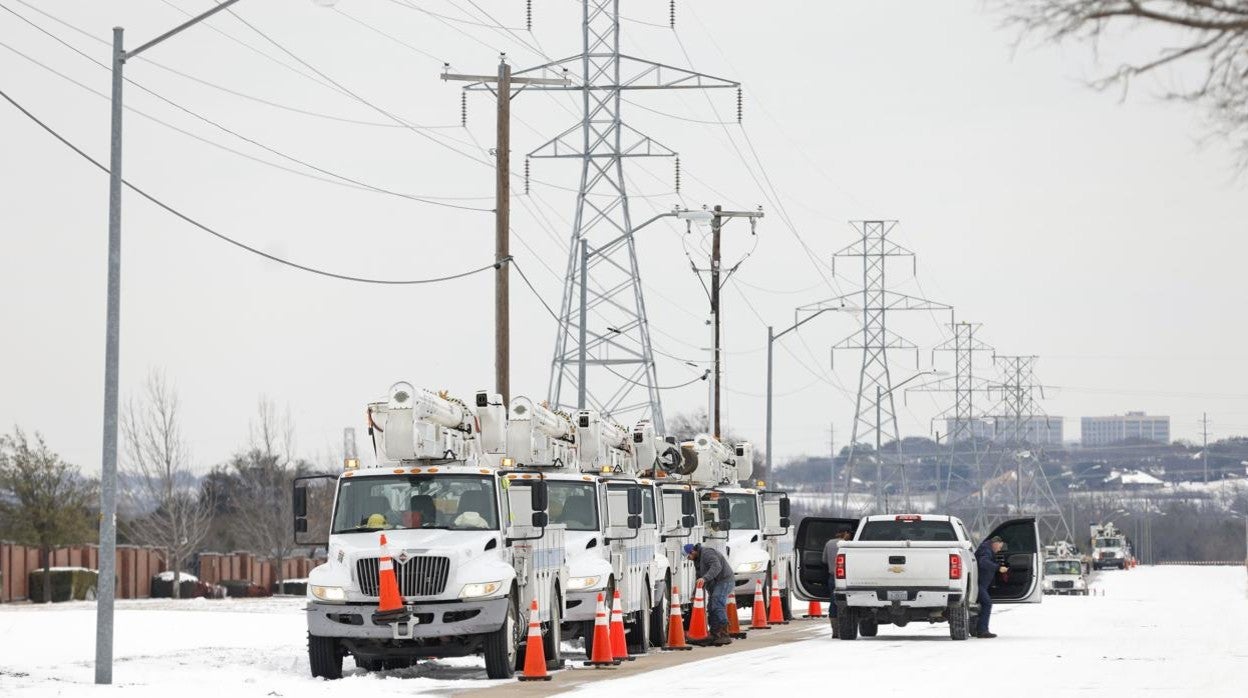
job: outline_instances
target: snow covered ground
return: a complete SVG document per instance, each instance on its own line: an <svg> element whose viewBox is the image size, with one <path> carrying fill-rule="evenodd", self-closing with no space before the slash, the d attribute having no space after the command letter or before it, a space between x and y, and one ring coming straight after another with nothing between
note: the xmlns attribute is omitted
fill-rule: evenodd
<svg viewBox="0 0 1248 698"><path fill-rule="evenodd" d="M748 689L825 694L932 696L959 695L1044 696L1097 695L1241 696L1248 681L1248 579L1243 568L1197 567L1142 568L1102 573L1094 583L1106 596L1046 598L1042 605L998 607L994 615L995 640L949 641L945 626L882 627L877 638L849 642L830 640L825 622L809 621L802 642L708 659L691 651L688 664L618 679L607 677L579 687L580 692L596 695L668 695L675 689L696 689L700 695L744 695ZM94 603L82 602L50 606L0 605L0 697L19 698L50 696L97 696L154 697L210 695L328 697L445 694L507 684L485 680L482 662L474 657L430 662L415 668L371 674L358 672L337 683L315 680L308 676L301 598L125 601L118 604L114 686L93 686Z"/></svg>

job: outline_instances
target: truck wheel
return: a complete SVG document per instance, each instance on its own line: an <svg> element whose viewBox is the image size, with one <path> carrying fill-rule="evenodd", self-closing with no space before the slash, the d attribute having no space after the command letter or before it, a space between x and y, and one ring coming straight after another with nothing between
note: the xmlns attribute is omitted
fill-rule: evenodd
<svg viewBox="0 0 1248 698"><path fill-rule="evenodd" d="M489 679L508 679L514 676L519 655L519 628L518 615L513 592L502 627L485 635L484 652L487 675Z"/></svg>
<svg viewBox="0 0 1248 698"><path fill-rule="evenodd" d="M553 597L550 613L550 622L549 627L543 638L543 647L547 670L563 669L564 663L561 653L562 632L561 625L562 621L561 612L561 598L556 591Z"/></svg>
<svg viewBox="0 0 1248 698"><path fill-rule="evenodd" d="M342 661L343 657L337 638L316 636L308 634L308 650L310 670L313 677L323 678L332 680L342 678Z"/></svg>
<svg viewBox="0 0 1248 698"><path fill-rule="evenodd" d="M969 612L967 607L964 603L948 606L947 612L950 635L951 639L957 641L966 640L969 636Z"/></svg>
<svg viewBox="0 0 1248 698"><path fill-rule="evenodd" d="M645 584L641 594L641 601L639 609L635 614L634 621L631 627L626 628L626 646L630 654L642 655L646 654L648 649L651 625L651 606L649 585Z"/></svg>
<svg viewBox="0 0 1248 698"><path fill-rule="evenodd" d="M859 634L863 637L875 637L878 632L878 621L874 618L870 618L862 617L858 624Z"/></svg>
<svg viewBox="0 0 1248 698"><path fill-rule="evenodd" d="M670 618L670 582L665 582L661 590L663 592L660 602L652 609L650 627L650 645L654 647L661 647L667 642L668 622Z"/></svg>
<svg viewBox="0 0 1248 698"><path fill-rule="evenodd" d="M849 607L838 607L837 616L838 625L837 634L840 640L857 640L859 615L856 609Z"/></svg>

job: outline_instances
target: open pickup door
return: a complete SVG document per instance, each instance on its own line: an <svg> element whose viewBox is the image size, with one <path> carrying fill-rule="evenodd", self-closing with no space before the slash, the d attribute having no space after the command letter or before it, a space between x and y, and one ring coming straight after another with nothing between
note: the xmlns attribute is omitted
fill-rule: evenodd
<svg viewBox="0 0 1248 698"><path fill-rule="evenodd" d="M994 604L1041 603L1043 596L1040 576L1041 566L1041 547L1037 519L1029 517L1006 521L995 528L987 537L1000 536L1005 542L1005 547L998 555L998 561L1010 569L1007 574L995 574L988 591Z"/></svg>
<svg viewBox="0 0 1248 698"><path fill-rule="evenodd" d="M824 558L824 547L831 538L842 531L847 531L852 535L856 530L860 521L856 519L828 518L807 516L798 525L795 540L795 553L797 558L798 572L796 582L796 594L800 599L826 601L830 600L828 565Z"/></svg>

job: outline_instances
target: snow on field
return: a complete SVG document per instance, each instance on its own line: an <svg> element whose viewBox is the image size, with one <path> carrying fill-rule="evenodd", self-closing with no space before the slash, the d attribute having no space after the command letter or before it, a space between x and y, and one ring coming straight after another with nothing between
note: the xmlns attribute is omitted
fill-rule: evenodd
<svg viewBox="0 0 1248 698"><path fill-rule="evenodd" d="M701 661L694 664L596 684L581 690L594 695L659 695L684 688L695 689L701 695L738 695L746 686L785 691L788 695L917 696L987 696L1065 698L1074 695L1244 696L1248 682L1248 581L1243 567L1144 567L1125 572L1113 571L1100 574L1093 587L1105 590L1105 597L1046 597L1040 605L996 606L991 628L1000 638L951 642L945 625L881 626L878 637L850 642L831 639L825 626L810 640L764 650Z"/></svg>
<svg viewBox="0 0 1248 698"><path fill-rule="evenodd" d="M808 622L807 641L700 661L696 651L688 654L689 664L625 678L595 681L579 689L594 695L665 695L682 688L726 696L806 690L809 695L902 696L1002 695L1007 697L1093 695L1241 696L1248 681L1248 585L1243 567L1143 567L1126 572L1106 571L1094 583L1106 596L1046 598L1041 605L997 607L992 622L999 639L950 642L945 626L881 627L879 637L848 642L829 639L826 622ZM368 674L343 667L351 675L339 682L316 681L308 675L301 598L119 601L113 687L93 686L94 603L80 602L48 606L0 605L0 697L21 698L52 696L121 696L132 698L205 695L323 697L445 694L507 683L485 680L481 659L465 658L428 662L411 669Z"/></svg>

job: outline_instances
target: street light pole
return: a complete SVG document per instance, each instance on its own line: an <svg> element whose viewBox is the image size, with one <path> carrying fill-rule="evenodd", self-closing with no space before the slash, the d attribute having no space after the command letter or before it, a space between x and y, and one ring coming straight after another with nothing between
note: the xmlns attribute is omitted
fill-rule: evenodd
<svg viewBox="0 0 1248 698"><path fill-rule="evenodd" d="M152 47L240 1L224 0L211 9L200 14L128 52L124 48L124 29L114 26L113 41L111 94L108 241L103 429L100 493L99 561L95 667L95 683L111 685L112 679L116 552L116 501L118 434L121 239L123 87L125 62Z"/></svg>

